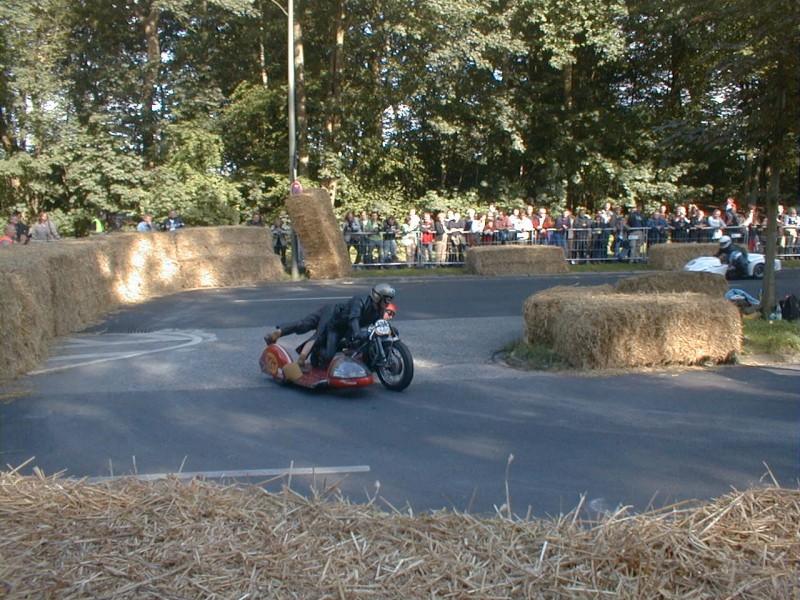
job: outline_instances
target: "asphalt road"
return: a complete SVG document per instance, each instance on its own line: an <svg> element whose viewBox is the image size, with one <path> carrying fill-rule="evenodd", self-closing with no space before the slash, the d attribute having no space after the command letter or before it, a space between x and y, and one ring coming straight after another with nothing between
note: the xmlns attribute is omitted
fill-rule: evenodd
<svg viewBox="0 0 800 600"><path fill-rule="evenodd" d="M569 511L580 503L592 510L612 510L621 505L640 510L689 499L707 499L758 484L767 472L784 486L798 485L800 404L798 365L726 367L608 375L553 374L516 371L494 361L494 352L522 335L521 303L528 295L554 285L594 285L615 281L614 274L555 277L390 279L398 288L396 324L415 357L415 382L401 394L377 386L355 391L315 391L276 385L256 368L264 333L279 321L304 315L322 304L368 291L370 281L281 283L247 288L187 292L118 311L102 324L66 341L42 368L0 391L8 399L0 407L0 450L3 464L28 472L34 467L75 477L203 473L211 477L262 484L275 491L285 482L301 493L332 488L354 501L421 510L449 508L483 514L499 510L542 515ZM778 292L797 286L797 273L781 272ZM757 293L759 282L735 282L733 286Z"/></svg>

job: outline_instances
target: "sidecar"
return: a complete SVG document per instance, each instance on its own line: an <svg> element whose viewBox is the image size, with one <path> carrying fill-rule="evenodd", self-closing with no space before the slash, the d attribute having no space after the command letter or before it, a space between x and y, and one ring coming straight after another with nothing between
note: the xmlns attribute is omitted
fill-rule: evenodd
<svg viewBox="0 0 800 600"><path fill-rule="evenodd" d="M703 256L690 260L684 267L684 271L709 272L735 279L736 273L735 268L731 267L727 264L721 263L719 259L713 256ZM748 263L747 267L748 277L759 279L763 278L765 270L766 261L764 255L759 253L748 253ZM780 259L775 259L775 271L781 270L782 265Z"/></svg>
<svg viewBox="0 0 800 600"><path fill-rule="evenodd" d="M342 352L337 353L326 367L316 367L309 364L303 371L296 363L298 356L295 350L286 348L278 343L268 345L262 352L259 361L260 370L270 376L278 383L282 385L289 383L309 388L315 388L325 386L336 388L346 388L363 387L373 384L375 380L373 374L368 367L358 360Z"/></svg>

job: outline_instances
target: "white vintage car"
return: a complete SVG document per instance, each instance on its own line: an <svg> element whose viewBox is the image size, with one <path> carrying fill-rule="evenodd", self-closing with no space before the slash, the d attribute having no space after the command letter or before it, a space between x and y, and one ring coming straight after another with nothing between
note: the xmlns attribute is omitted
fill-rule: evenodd
<svg viewBox="0 0 800 600"><path fill-rule="evenodd" d="M713 256L704 256L690 260L684 267L684 271L705 272L709 272L732 278L737 278L736 268L722 262L717 258ZM765 270L765 255L757 253L748 253L748 262L747 275L752 278L759 279L763 278ZM781 261L775 258L775 271L781 270Z"/></svg>

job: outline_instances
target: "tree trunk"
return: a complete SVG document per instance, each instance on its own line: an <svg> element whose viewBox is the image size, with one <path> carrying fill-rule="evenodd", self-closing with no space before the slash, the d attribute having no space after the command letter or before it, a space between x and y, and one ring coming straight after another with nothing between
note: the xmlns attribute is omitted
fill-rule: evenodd
<svg viewBox="0 0 800 600"><path fill-rule="evenodd" d="M302 3L300 3L300 9L294 23L294 42L295 64L296 83L295 87L296 97L297 141L297 150L298 160L297 167L299 176L307 175L309 164L308 137L307 98L305 80L304 50L302 32Z"/></svg>
<svg viewBox="0 0 800 600"><path fill-rule="evenodd" d="M778 223L778 208L780 193L780 167L771 161L768 168L769 174L769 183L766 199L767 217L766 246L764 251L766 264L762 288L762 296L761 300L762 316L766 318L775 311L776 303L776 292L774 262L776 256Z"/></svg>
<svg viewBox="0 0 800 600"><path fill-rule="evenodd" d="M564 108L568 111L572 109L574 100L573 95L573 62L569 61L563 68L563 92L564 96L563 98Z"/></svg>
<svg viewBox="0 0 800 600"><path fill-rule="evenodd" d="M156 116L153 110L157 82L160 72L161 54L158 27L160 11L158 7L153 3L146 14L140 12L140 18L143 22L147 56L145 65L141 99L142 107L142 153L147 159L149 168L154 166L154 150L157 128Z"/></svg>
<svg viewBox="0 0 800 600"><path fill-rule="evenodd" d="M265 4L263 1L259 3L260 16L259 33L259 38L258 42L259 46L259 65L261 82L263 87L266 88L269 86L269 82L266 57L265 31L266 15Z"/></svg>
<svg viewBox="0 0 800 600"><path fill-rule="evenodd" d="M345 32L346 32L346 14L344 0L339 0L337 4L336 19L334 27L334 48L331 54L330 67L330 83L328 93L328 112L326 124L326 132L327 136L326 149L328 155L333 155L338 133L341 123L340 105L341 101L341 73L343 65ZM335 203L338 178L336 171L338 166L327 164L326 169L328 174L324 184L329 193L332 203Z"/></svg>

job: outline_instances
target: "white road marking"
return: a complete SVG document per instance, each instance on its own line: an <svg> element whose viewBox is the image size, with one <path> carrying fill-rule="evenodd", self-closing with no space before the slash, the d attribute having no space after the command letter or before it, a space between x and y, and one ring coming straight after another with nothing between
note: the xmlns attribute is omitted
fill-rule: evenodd
<svg viewBox="0 0 800 600"><path fill-rule="evenodd" d="M334 474L365 473L370 471L370 467L366 465L357 465L353 466L315 467L302 468L294 467L279 469L243 470L223 471L207 471L126 475L86 478L87 483L97 483L122 479L133 479L145 481L153 481L172 477L180 479L207 478L205 479L268 477L293 476L300 476L305 475L310 476Z"/></svg>
<svg viewBox="0 0 800 600"><path fill-rule="evenodd" d="M240 299L233 300L233 303L244 303L267 302L281 302L312 301L317 301L340 300L346 299L348 300L353 297L352 295L350 296L317 297L286 298L275 298L253 299L248 300Z"/></svg>
<svg viewBox="0 0 800 600"><path fill-rule="evenodd" d="M44 367L30 372L31 376L63 371L80 367L127 359L149 354L175 350L192 346L217 339L214 335L202 332L174 332L158 332L146 334L130 334L126 338L119 341L111 341L82 338L75 338L68 340L66 344L67 348L75 348L82 347L95 350L95 353L85 353L69 354L51 357L48 361L50 365L59 361L75 361L65 365ZM127 346L147 343L167 343L167 346L142 350L115 352L103 352L102 349L112 346Z"/></svg>

